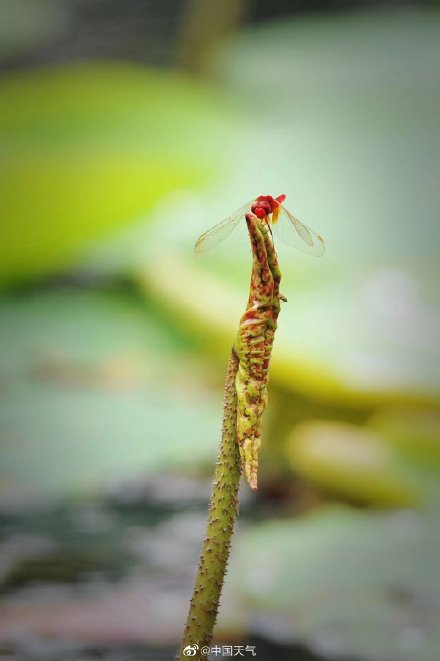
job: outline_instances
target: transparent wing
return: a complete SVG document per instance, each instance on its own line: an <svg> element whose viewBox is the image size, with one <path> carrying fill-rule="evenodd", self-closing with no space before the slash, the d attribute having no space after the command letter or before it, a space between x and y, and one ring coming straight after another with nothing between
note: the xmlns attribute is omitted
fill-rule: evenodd
<svg viewBox="0 0 440 661"><path fill-rule="evenodd" d="M233 214L201 235L197 241L194 248L195 253L201 253L212 249L225 240L232 233L239 223L250 210L253 200L251 200L244 205Z"/></svg>
<svg viewBox="0 0 440 661"><path fill-rule="evenodd" d="M282 205L281 206L278 221L272 225L275 236L288 245L296 248L302 251L315 256L322 256L325 251L325 245L323 239L310 228L301 222Z"/></svg>

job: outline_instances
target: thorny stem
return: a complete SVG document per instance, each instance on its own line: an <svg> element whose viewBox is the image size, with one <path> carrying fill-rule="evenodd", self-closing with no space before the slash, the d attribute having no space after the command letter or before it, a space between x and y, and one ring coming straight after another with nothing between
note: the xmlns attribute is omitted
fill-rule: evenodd
<svg viewBox="0 0 440 661"><path fill-rule="evenodd" d="M236 440L237 399L235 387L235 380L238 369L238 358L233 349L228 364L225 386L223 425L221 444L215 472L208 516L208 522L192 598L179 657L179 661L188 658L182 654L185 646L197 644L199 649L193 659L206 659L206 655L201 654L202 648L210 644L218 610L220 597L229 556L230 542L239 508L238 493L241 470L238 446Z"/></svg>
<svg viewBox="0 0 440 661"><path fill-rule="evenodd" d="M187 621L178 659L182 661L188 657L183 650L189 646L194 646L195 654L190 654L192 659L207 659L206 650L211 642L230 551L230 542L238 514L238 496L240 475L243 467L251 488L257 487L258 452L261 442L261 420L267 401L268 368L280 305L279 285L281 277L274 248L265 223L259 221L255 215L247 214L246 219L252 247L253 263L249 297L246 310L241 319L236 343L229 360L225 385L223 424L221 444L214 477L206 532Z"/></svg>

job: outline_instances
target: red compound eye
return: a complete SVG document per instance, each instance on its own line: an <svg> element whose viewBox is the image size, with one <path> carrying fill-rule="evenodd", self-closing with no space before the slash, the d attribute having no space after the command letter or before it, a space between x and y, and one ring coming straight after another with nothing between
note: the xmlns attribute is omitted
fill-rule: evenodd
<svg viewBox="0 0 440 661"><path fill-rule="evenodd" d="M253 205L255 207L260 206L265 209L267 209L267 214L272 213L276 210L285 199L286 195L282 194L275 198L270 195L262 195L257 197Z"/></svg>
<svg viewBox="0 0 440 661"><path fill-rule="evenodd" d="M259 206L254 209L254 214L260 219L262 219L266 217L267 216L267 212L263 207Z"/></svg>

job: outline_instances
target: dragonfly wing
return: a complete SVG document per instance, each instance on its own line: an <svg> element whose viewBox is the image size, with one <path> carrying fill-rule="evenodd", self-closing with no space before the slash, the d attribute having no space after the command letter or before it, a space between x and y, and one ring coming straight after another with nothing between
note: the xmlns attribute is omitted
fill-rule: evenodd
<svg viewBox="0 0 440 661"><path fill-rule="evenodd" d="M210 229L200 236L195 245L194 250L196 254L201 253L212 249L225 240L234 230L245 215L245 214L249 212L253 200L251 200L233 214Z"/></svg>
<svg viewBox="0 0 440 661"><path fill-rule="evenodd" d="M273 224L274 233L279 239L289 246L294 247L302 251L315 256L322 256L325 251L325 245L322 238L310 228L301 222L282 205L280 205L280 214L277 222Z"/></svg>

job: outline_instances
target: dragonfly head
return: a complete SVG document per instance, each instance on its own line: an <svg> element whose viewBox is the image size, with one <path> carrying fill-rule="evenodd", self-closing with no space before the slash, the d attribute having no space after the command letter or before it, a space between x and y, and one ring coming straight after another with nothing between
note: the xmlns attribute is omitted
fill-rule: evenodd
<svg viewBox="0 0 440 661"><path fill-rule="evenodd" d="M265 195L261 195L252 203L251 210L260 220L267 217L272 212L272 208L270 202L266 198L269 196Z"/></svg>
<svg viewBox="0 0 440 661"><path fill-rule="evenodd" d="M256 198L251 207L251 211L260 219L264 219L270 214L274 214L274 221L276 221L278 214L278 210L280 205L284 200L286 196L285 195L281 195L276 198L267 194L266 196L260 196Z"/></svg>

